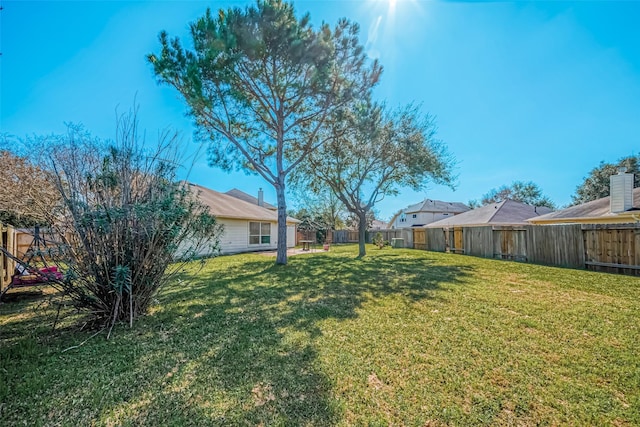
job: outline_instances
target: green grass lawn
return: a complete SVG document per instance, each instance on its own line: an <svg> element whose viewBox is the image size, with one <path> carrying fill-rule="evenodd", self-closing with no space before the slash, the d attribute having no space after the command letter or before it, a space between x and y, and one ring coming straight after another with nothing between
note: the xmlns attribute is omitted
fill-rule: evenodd
<svg viewBox="0 0 640 427"><path fill-rule="evenodd" d="M78 347L93 331L79 331L80 317L67 316L51 333L55 312L42 297L31 292L13 292L12 301L0 305L0 425L418 425L640 425L640 282L638 278L410 250L371 248L366 259L356 259L357 247L345 245L332 251L291 257L288 267L274 266L274 258L256 254L222 257L185 271L181 280L161 292L157 306L131 329L120 325L109 342L100 334Z"/></svg>

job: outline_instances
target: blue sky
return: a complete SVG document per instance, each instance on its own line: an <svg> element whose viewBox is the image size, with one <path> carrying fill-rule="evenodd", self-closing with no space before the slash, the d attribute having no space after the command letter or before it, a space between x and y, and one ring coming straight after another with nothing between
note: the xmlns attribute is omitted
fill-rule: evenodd
<svg viewBox="0 0 640 427"><path fill-rule="evenodd" d="M379 58L385 70L375 96L393 106L416 102L437 118L438 135L457 159L458 184L456 190L432 184L423 192L403 190L400 196L386 198L377 207L383 220L399 209L427 198L466 202L479 197L492 188L518 180L533 181L558 205L567 204L577 185L602 160L611 162L640 150L640 1L447 2L366 0L336 1L294 1L298 13L309 12L315 25L345 17L361 25L361 39L371 57ZM162 128L172 127L182 132L186 149L196 151L198 145L192 141L193 125L185 115L186 107L172 88L157 85L144 55L160 50L157 35L161 29L183 38L188 36L188 24L203 14L206 8L225 8L247 2L161 1L0 1L4 9L0 14L0 131L18 136L65 132L65 122L81 123L100 138L113 138L116 110L128 111L135 98L140 108L140 124L151 142ZM190 174L190 180L222 192L236 187L254 195L263 186L267 201L275 201L275 191L260 178L239 173L228 174L207 166L203 153Z"/></svg>

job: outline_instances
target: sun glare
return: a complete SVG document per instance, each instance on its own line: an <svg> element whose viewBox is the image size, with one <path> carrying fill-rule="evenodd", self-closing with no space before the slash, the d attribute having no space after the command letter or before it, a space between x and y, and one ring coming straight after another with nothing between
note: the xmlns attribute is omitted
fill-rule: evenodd
<svg viewBox="0 0 640 427"><path fill-rule="evenodd" d="M410 3L417 4L418 0L372 0L378 3L387 4L388 10L388 14L393 15L396 11L399 3Z"/></svg>
<svg viewBox="0 0 640 427"><path fill-rule="evenodd" d="M389 10L390 12L394 12L396 7L397 0L388 0L389 2Z"/></svg>
<svg viewBox="0 0 640 427"><path fill-rule="evenodd" d="M388 49L389 43L394 43L396 36L398 21L405 19L410 19L421 14L421 10L419 0L367 0L369 6L375 7L367 7L371 15L371 21L369 25L367 41L367 54L372 58L379 58L383 50L387 52L388 57L392 50Z"/></svg>

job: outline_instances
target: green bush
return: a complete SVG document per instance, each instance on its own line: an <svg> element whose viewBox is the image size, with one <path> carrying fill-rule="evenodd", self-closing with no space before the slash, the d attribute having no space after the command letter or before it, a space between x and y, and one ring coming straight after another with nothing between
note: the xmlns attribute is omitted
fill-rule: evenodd
<svg viewBox="0 0 640 427"><path fill-rule="evenodd" d="M383 236L381 232L377 232L373 240L373 244L379 248L380 249L381 249L385 246L385 242Z"/></svg>

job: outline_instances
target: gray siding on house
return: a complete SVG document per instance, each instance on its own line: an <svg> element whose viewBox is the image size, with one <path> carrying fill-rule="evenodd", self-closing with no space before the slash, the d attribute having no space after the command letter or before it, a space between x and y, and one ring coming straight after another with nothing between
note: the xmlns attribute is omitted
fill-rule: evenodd
<svg viewBox="0 0 640 427"><path fill-rule="evenodd" d="M436 200L427 199L419 203L412 205L404 209L393 217L390 223L391 227L396 229L426 225L444 219L449 218L469 210L467 206L462 203L456 202L447 202Z"/></svg>

